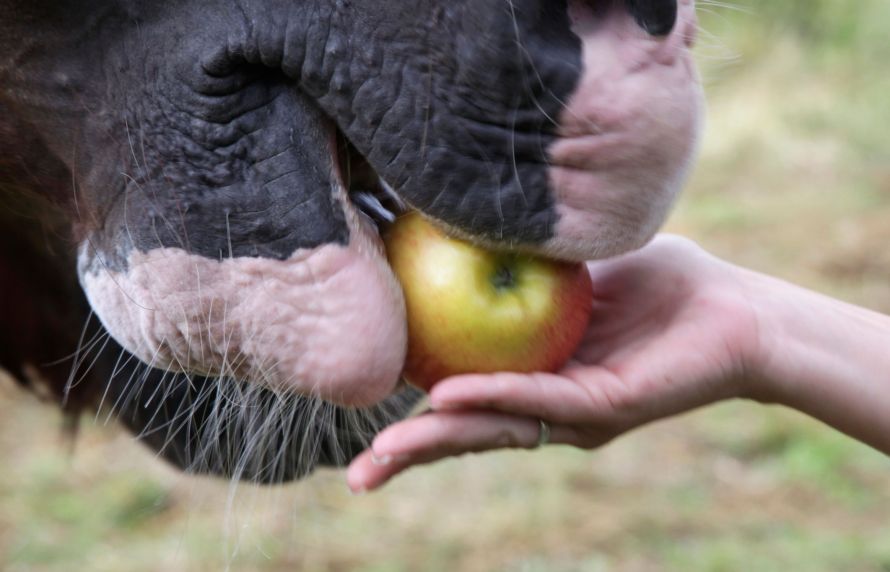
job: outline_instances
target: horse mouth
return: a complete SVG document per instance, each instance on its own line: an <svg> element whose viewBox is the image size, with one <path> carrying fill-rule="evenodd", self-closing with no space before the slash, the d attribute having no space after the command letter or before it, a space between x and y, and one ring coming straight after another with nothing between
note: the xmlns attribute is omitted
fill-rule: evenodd
<svg viewBox="0 0 890 572"><path fill-rule="evenodd" d="M335 130L335 157L339 178L352 204L365 219L374 224L379 234L395 221L397 217L408 210L408 206L385 180L380 176L367 159L346 136L340 129Z"/></svg>

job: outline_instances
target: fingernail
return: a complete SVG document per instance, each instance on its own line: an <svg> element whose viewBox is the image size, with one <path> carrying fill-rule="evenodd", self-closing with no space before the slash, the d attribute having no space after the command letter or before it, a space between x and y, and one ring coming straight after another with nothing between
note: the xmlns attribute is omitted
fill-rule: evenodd
<svg viewBox="0 0 890 572"><path fill-rule="evenodd" d="M460 406L446 400L436 399L438 400L431 400L431 404L433 408L433 410L438 411L460 409Z"/></svg>
<svg viewBox="0 0 890 572"><path fill-rule="evenodd" d="M372 463L377 466L385 466L391 463L394 458L390 455L377 456L376 454L372 452L371 457Z"/></svg>

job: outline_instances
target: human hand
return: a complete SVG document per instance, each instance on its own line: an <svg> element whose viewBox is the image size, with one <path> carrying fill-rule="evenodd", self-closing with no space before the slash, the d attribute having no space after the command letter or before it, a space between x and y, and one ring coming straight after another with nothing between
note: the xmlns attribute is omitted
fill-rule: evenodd
<svg viewBox="0 0 890 572"><path fill-rule="evenodd" d="M716 401L746 394L745 379L759 348L758 318L747 297L743 270L715 258L690 241L674 236L659 236L652 244L637 252L613 260L588 264L594 284L594 308L587 334L571 362L558 373L467 375L446 379L432 389L429 398L431 411L387 428L375 440L372 447L351 464L347 480L353 491L377 488L393 476L409 467L456 455L509 447L532 448L538 443L541 419L551 425L550 442L588 449L595 448L636 427Z"/></svg>

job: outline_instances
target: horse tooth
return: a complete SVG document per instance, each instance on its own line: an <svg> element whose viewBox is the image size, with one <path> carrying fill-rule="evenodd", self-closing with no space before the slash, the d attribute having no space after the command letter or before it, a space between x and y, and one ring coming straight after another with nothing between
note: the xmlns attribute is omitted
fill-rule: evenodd
<svg viewBox="0 0 890 572"><path fill-rule="evenodd" d="M352 200L358 205L360 209L373 218L377 217L390 223L395 222L396 218L395 214L386 208L374 194L364 191L352 192Z"/></svg>

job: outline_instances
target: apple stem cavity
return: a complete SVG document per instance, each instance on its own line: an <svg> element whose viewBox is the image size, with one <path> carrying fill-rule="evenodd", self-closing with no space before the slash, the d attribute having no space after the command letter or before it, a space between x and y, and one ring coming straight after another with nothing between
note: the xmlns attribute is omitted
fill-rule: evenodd
<svg viewBox="0 0 890 572"><path fill-rule="evenodd" d="M491 282L498 291L512 288L516 285L517 279L516 275L512 266L509 262L504 261L499 263L498 264Z"/></svg>

